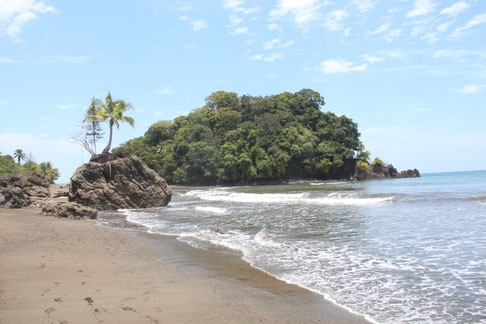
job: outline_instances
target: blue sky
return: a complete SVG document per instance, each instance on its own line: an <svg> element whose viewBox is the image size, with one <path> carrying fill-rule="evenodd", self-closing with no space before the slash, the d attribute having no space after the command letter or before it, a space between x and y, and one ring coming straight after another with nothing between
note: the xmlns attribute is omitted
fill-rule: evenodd
<svg viewBox="0 0 486 324"><path fill-rule="evenodd" d="M283 0L269 1L234 0L164 1L88 1L0 0L0 108L2 119L0 126L0 152L10 154L19 147L40 162L50 160L61 172L60 183L66 183L78 165L89 160L89 155L67 138L79 131L79 124L92 97L104 98L109 90L115 99L124 99L134 106L135 129L123 124L114 136L114 145L142 135L152 123L185 114L203 105L205 97L218 89L257 96L310 88L324 95L326 103L322 110L346 115L358 123L362 141L370 152L400 169L417 168L423 172L435 172L486 169L486 4L485 0L443 1L432 0L362 1Z"/></svg>

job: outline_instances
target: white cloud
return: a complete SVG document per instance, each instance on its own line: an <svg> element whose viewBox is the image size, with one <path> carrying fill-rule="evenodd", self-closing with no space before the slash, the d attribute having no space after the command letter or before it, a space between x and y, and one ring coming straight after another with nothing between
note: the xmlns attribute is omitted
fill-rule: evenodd
<svg viewBox="0 0 486 324"><path fill-rule="evenodd" d="M249 14L255 13L259 11L260 10L259 7L255 7L253 8L249 8L244 10L243 13L244 14L246 15Z"/></svg>
<svg viewBox="0 0 486 324"><path fill-rule="evenodd" d="M267 56L262 54L256 54L250 57L250 60L256 61L261 60L268 62L272 62L278 59L282 59L282 55L279 53L272 53L272 54Z"/></svg>
<svg viewBox="0 0 486 324"><path fill-rule="evenodd" d="M155 93L158 94L163 95L168 94L172 94L173 92L173 91L172 87L168 86L167 86L162 89L156 91Z"/></svg>
<svg viewBox="0 0 486 324"><path fill-rule="evenodd" d="M181 7L177 8L177 11L185 11L192 10L192 5L188 4L186 5L185 5Z"/></svg>
<svg viewBox="0 0 486 324"><path fill-rule="evenodd" d="M395 29L390 32L390 33L385 36L384 35L384 39L388 41L388 42L392 42L396 37L400 36L402 29Z"/></svg>
<svg viewBox="0 0 486 324"><path fill-rule="evenodd" d="M0 105L4 105L8 104L8 101L6 100L2 100L4 101L0 101Z"/></svg>
<svg viewBox="0 0 486 324"><path fill-rule="evenodd" d="M349 72L364 71L367 69L367 64L357 65L353 62L347 61L341 58L332 59L321 62L321 70L326 74L345 73Z"/></svg>
<svg viewBox="0 0 486 324"><path fill-rule="evenodd" d="M375 63L379 63L379 62L383 61L383 57L379 57L366 54L361 55L361 57L364 61L365 61L371 64Z"/></svg>
<svg viewBox="0 0 486 324"><path fill-rule="evenodd" d="M296 43L295 42L294 40L291 40L281 45L280 46L280 47L284 48L292 46Z"/></svg>
<svg viewBox="0 0 486 324"><path fill-rule="evenodd" d="M383 33L387 31L391 25L392 24L386 23L385 23L381 25L375 30L368 33L373 35L378 34L379 34Z"/></svg>
<svg viewBox="0 0 486 324"><path fill-rule="evenodd" d="M453 33L451 33L451 37L458 37L462 35L464 31L465 31L477 25L484 23L486 23L486 13L481 14L477 15L474 18L467 22L464 26L455 29Z"/></svg>
<svg viewBox="0 0 486 324"><path fill-rule="evenodd" d="M351 28L346 28L344 31L344 37L348 37L350 34Z"/></svg>
<svg viewBox="0 0 486 324"><path fill-rule="evenodd" d="M59 109L63 110L66 109L72 109L80 107L80 105L76 104L60 104L62 105L57 105L56 108Z"/></svg>
<svg viewBox="0 0 486 324"><path fill-rule="evenodd" d="M240 28L236 28L233 32L233 34L243 34L248 32L248 27L238 27Z"/></svg>
<svg viewBox="0 0 486 324"><path fill-rule="evenodd" d="M467 85L458 90L460 92L464 94L475 94L480 92L481 90L486 88L486 84L469 84L471 85Z"/></svg>
<svg viewBox="0 0 486 324"><path fill-rule="evenodd" d="M94 55L80 56L55 56L55 59L59 61L67 62L72 63L84 63L89 60L98 57L102 55L100 54L92 54Z"/></svg>
<svg viewBox="0 0 486 324"><path fill-rule="evenodd" d="M263 54L256 54L252 56L251 55L250 60L261 60L265 57L264 56Z"/></svg>
<svg viewBox="0 0 486 324"><path fill-rule="evenodd" d="M208 27L207 23L202 19L199 18L193 19L187 16L184 15L179 17L179 19L183 21L187 21L192 27L192 28L194 31L198 31L204 29Z"/></svg>
<svg viewBox="0 0 486 324"><path fill-rule="evenodd" d="M279 18L288 14L294 15L294 19L295 23L300 24L305 24L317 19L320 17L319 11L320 5L318 0L278 0L277 8L271 11L269 15L271 19Z"/></svg>
<svg viewBox="0 0 486 324"><path fill-rule="evenodd" d="M357 8L360 12L366 12L373 8L376 4L374 1L370 0L353 0L352 2Z"/></svg>
<svg viewBox="0 0 486 324"><path fill-rule="evenodd" d="M9 58L1 58L0 56L0 63L14 63L15 61Z"/></svg>
<svg viewBox="0 0 486 324"><path fill-rule="evenodd" d="M443 9L444 10L441 10L440 14L445 14L449 16L455 16L459 14L461 12L471 7L464 1L459 1L451 6Z"/></svg>
<svg viewBox="0 0 486 324"><path fill-rule="evenodd" d="M449 23L444 23L437 26L437 30L440 32L445 32L451 24L455 23L453 22L447 22Z"/></svg>
<svg viewBox="0 0 486 324"><path fill-rule="evenodd" d="M281 41L277 38L274 39L270 41L266 42L265 41L263 48L269 50L267 49L272 49L275 45L279 43Z"/></svg>
<svg viewBox="0 0 486 324"><path fill-rule="evenodd" d="M273 24L269 24L268 27L269 30L277 30L281 29L277 24L271 23Z"/></svg>
<svg viewBox="0 0 486 324"><path fill-rule="evenodd" d="M243 4L244 6L245 2L244 0L224 0L223 3L224 8L226 9L238 11L244 11Z"/></svg>
<svg viewBox="0 0 486 324"><path fill-rule="evenodd" d="M413 17L425 15L434 11L437 4L432 2L431 0L416 0L414 4L414 9L407 14L408 17Z"/></svg>
<svg viewBox="0 0 486 324"><path fill-rule="evenodd" d="M329 30L334 31L342 29L341 20L345 17L347 16L347 12L342 9L338 9L340 10L335 10L328 13L326 16L324 24Z"/></svg>
<svg viewBox="0 0 486 324"><path fill-rule="evenodd" d="M192 28L194 31L198 31L204 29L208 27L207 23L202 19L196 19L189 22L192 24Z"/></svg>
<svg viewBox="0 0 486 324"><path fill-rule="evenodd" d="M452 50L446 49L448 50L438 50L434 53L432 57L435 59L440 58L445 58L456 59L454 60L460 59L466 56L476 56L480 58L486 58L486 51L464 50Z"/></svg>
<svg viewBox="0 0 486 324"><path fill-rule="evenodd" d="M236 26L242 23L243 21L243 19L239 17L234 15L230 15L229 19L230 21L230 26Z"/></svg>
<svg viewBox="0 0 486 324"><path fill-rule="evenodd" d="M406 59L408 56L406 52L399 50L381 50L380 53L389 57L396 59Z"/></svg>
<svg viewBox="0 0 486 324"><path fill-rule="evenodd" d="M10 38L18 38L21 33L23 28L26 23L37 18L39 14L54 13L56 12L56 8L47 4L43 1L31 0L18 0L14 1L4 0L0 2L0 27Z"/></svg>

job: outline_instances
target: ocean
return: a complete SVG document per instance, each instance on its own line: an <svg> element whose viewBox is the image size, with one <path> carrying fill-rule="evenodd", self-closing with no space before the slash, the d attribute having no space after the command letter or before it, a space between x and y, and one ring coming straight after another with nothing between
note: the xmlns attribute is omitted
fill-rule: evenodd
<svg viewBox="0 0 486 324"><path fill-rule="evenodd" d="M214 250L218 253L237 253L252 266L282 280L313 291L353 312L365 315L371 321L382 323L486 323L486 171L425 174L420 178L377 180L358 182L313 182L302 184L263 186L184 188L176 189L171 204L162 208L118 211L118 217L102 213L98 221L103 226L121 227L125 221L151 233L172 236L198 249Z"/></svg>

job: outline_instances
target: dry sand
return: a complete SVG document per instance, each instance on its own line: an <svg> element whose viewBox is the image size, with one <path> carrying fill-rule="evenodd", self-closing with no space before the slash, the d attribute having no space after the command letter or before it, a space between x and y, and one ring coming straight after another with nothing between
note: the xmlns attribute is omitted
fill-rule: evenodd
<svg viewBox="0 0 486 324"><path fill-rule="evenodd" d="M7 209L0 208L0 323L346 323L365 323L363 317L356 316L314 294L293 285L289 285L250 267L241 261L226 259L224 255L210 256L187 246L178 252L171 251L170 245L182 244L171 238L144 237L140 234L97 226L95 222L56 218L41 215L39 208ZM164 250L153 248L165 244Z"/></svg>

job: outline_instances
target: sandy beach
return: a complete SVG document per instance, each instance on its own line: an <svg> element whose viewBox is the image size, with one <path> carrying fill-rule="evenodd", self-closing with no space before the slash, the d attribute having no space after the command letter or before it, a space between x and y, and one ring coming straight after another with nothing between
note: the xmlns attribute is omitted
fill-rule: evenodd
<svg viewBox="0 0 486 324"><path fill-rule="evenodd" d="M287 284L251 267L242 261L222 255L209 254L186 246L172 238L157 237L135 232L116 230L99 226L93 221L83 221L43 216L38 208L0 209L0 323L275 323L365 323L364 318L350 313L317 295L293 285Z"/></svg>

